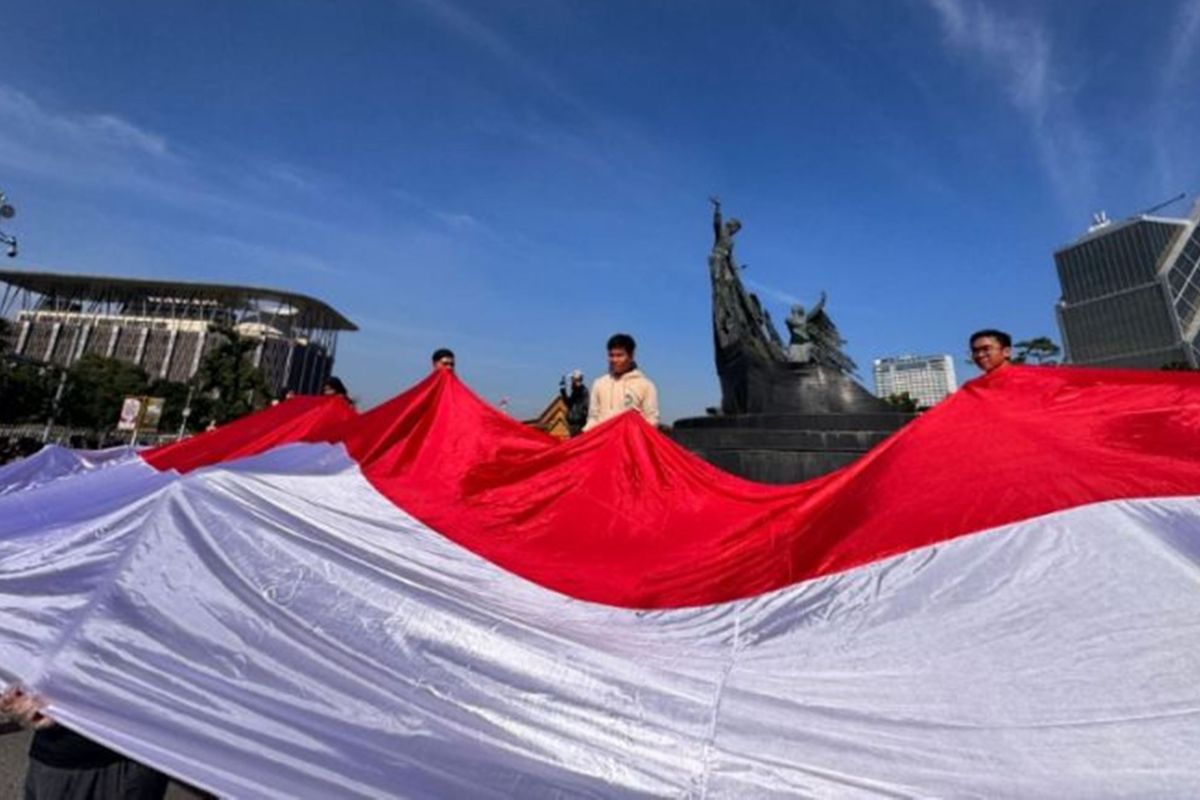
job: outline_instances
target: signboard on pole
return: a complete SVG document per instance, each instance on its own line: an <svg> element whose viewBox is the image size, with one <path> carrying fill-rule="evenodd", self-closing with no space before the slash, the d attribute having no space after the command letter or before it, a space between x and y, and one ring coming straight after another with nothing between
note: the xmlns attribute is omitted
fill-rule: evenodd
<svg viewBox="0 0 1200 800"><path fill-rule="evenodd" d="M142 397L142 410L141 419L138 427L142 430L151 431L157 431L163 412L165 403L165 399L160 397Z"/></svg>
<svg viewBox="0 0 1200 800"><path fill-rule="evenodd" d="M153 431L157 430L165 405L165 399L160 397L136 396L129 396L124 398L117 427L121 431Z"/></svg>
<svg viewBox="0 0 1200 800"><path fill-rule="evenodd" d="M120 413L117 429L121 431L133 431L137 429L139 420L142 413L142 398L131 396L124 398Z"/></svg>

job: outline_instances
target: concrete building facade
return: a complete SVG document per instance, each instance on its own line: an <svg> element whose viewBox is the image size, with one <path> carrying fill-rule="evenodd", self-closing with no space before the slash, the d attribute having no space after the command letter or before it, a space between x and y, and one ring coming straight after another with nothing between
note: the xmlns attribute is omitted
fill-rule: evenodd
<svg viewBox="0 0 1200 800"><path fill-rule="evenodd" d="M141 366L150 378L186 382L195 377L206 355L222 342L222 329L256 341L252 357L273 392L316 393L333 368L338 332L357 330L356 326L322 301L296 293L250 287L18 271L0 271L0 314L10 320L7 351L31 362L67 367L91 353Z"/></svg>
<svg viewBox="0 0 1200 800"><path fill-rule="evenodd" d="M917 401L919 407L928 408L938 403L957 388L953 358L948 355L902 355L877 359L873 363L875 394L882 399L894 394L906 393Z"/></svg>

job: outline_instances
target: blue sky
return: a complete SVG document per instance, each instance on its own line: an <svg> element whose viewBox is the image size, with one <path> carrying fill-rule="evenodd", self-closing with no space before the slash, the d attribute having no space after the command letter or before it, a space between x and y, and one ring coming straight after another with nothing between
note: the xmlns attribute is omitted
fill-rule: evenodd
<svg viewBox="0 0 1200 800"><path fill-rule="evenodd" d="M780 321L794 298L809 304L823 291L868 387L870 359L904 352L953 353L966 377L964 335L984 325L1057 338L1052 307L1059 293L1050 253L1082 232L1092 211L1124 216L1181 192L1200 193L1200 0L1034 3L964 0L751 3L539 0L505 3L456 0L5 3L0 71L0 186L19 209L8 230L22 239L19 267L260 284L310 293L329 301L363 328L341 339L337 371L368 406L423 376L431 349L445 344L457 350L461 375L488 400L509 397L514 414L532 415L550 398L562 373L579 366L591 377L604 368L603 340L619 329L639 338L641 364L658 383L667 419L697 414L717 402L705 261L710 241L708 194L718 194L745 225L737 243L746 278Z"/></svg>

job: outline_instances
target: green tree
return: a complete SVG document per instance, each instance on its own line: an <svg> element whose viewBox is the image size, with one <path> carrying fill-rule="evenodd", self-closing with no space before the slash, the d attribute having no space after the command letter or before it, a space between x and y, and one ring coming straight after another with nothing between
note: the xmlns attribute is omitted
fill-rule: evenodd
<svg viewBox="0 0 1200 800"><path fill-rule="evenodd" d="M1048 337L1043 336L1016 342L1014 346L1015 353L1012 358L1012 363L1023 364L1032 362L1036 365L1054 365L1058 363L1058 357L1062 349Z"/></svg>
<svg viewBox="0 0 1200 800"><path fill-rule="evenodd" d="M95 354L87 354L69 369L58 417L62 423L75 427L90 428L94 430L110 430L116 426L124 397L144 394L147 386L147 375L140 367Z"/></svg>
<svg viewBox="0 0 1200 800"><path fill-rule="evenodd" d="M177 433L184 419L183 414L184 409L189 407L188 396L191 389L190 384L163 380L156 380L146 389L149 396L164 398L164 411L159 423L159 431L165 433ZM188 433L201 431L213 416L213 400L199 391L192 391L190 406L191 411L185 429Z"/></svg>
<svg viewBox="0 0 1200 800"><path fill-rule="evenodd" d="M197 377L202 391L209 393L212 403L212 418L222 424L265 406L269 399L268 386L261 370L253 366L251 356L258 343L256 340L240 336L234 329L226 327L212 329L221 339L221 343L206 356Z"/></svg>
<svg viewBox="0 0 1200 800"><path fill-rule="evenodd" d="M57 376L53 371L37 365L12 359L1 359L0 364L0 423L17 424L43 421L49 411L56 385Z"/></svg>
<svg viewBox="0 0 1200 800"><path fill-rule="evenodd" d="M903 392L899 393L893 393L883 398L884 402L893 408L893 410L906 413L916 413L919 409L918 401L911 396L909 392Z"/></svg>

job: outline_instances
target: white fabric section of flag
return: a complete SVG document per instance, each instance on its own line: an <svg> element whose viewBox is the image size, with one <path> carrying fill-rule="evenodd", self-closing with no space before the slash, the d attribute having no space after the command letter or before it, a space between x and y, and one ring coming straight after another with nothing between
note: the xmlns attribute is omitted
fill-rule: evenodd
<svg viewBox="0 0 1200 800"><path fill-rule="evenodd" d="M107 468L74 475L62 480L53 480L0 496L0 547L8 546L3 541L21 534L40 530L53 537L52 529L88 520L120 508L177 477L175 472L159 472L137 457L111 465Z"/></svg>
<svg viewBox="0 0 1200 800"><path fill-rule="evenodd" d="M103 513L61 505L62 524L7 528L0 536L0 664L53 700L52 712L79 731L222 795L238 797L885 796L1184 796L1200 784L1200 500L1190 498L1113 502L1075 509L938 545L745 601L692 609L640 612L575 601L509 574L430 530L378 495L339 446L295 445L222 467L145 481L123 495L112 486Z"/></svg>
<svg viewBox="0 0 1200 800"><path fill-rule="evenodd" d="M40 486L63 478L129 461L136 458L136 449L127 445L99 450L78 450L49 444L32 455L0 466L0 496Z"/></svg>

